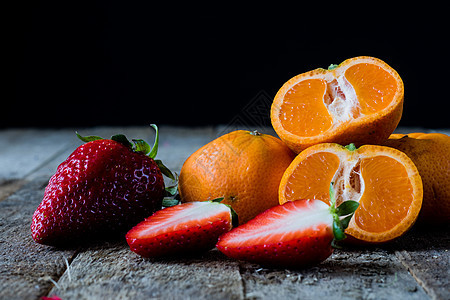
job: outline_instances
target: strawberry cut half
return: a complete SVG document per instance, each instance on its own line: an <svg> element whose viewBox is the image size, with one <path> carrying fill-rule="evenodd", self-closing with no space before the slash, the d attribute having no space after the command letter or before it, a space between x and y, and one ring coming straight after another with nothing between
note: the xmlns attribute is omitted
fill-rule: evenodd
<svg viewBox="0 0 450 300"><path fill-rule="evenodd" d="M132 251L144 257L155 257L194 254L198 254L213 248L217 242L220 235L231 230L234 224L237 224L237 217L232 209L227 205L218 202L224 198L220 198L212 201L202 202L191 202L168 207L156 212L152 215L131 229L126 235L126 239Z"/></svg>
<svg viewBox="0 0 450 300"><path fill-rule="evenodd" d="M355 201L347 201L336 208L333 201L331 207L322 201L309 199L293 201L273 207L260 214L248 222L221 236L216 246L224 254L229 257L240 260L244 260L266 266L294 268L309 266L322 262L330 256L337 241L345 238L344 231L358 205ZM330 194L334 200L334 193L331 187Z"/></svg>

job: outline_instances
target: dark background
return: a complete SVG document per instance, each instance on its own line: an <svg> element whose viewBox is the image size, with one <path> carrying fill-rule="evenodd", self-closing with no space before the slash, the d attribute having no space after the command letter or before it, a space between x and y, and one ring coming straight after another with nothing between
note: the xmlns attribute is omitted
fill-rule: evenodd
<svg viewBox="0 0 450 300"><path fill-rule="evenodd" d="M175 4L157 7L150 2L138 4L125 1L91 1L87 4L78 2L52 1L23 3L16 1L7 20L7 35L3 45L9 50L5 58L11 66L3 93L4 104L0 127L76 127L106 125L143 125L151 123L196 126L216 124L227 124L257 103L270 107L271 100L285 81L298 74L356 56L365 55L378 57L398 71L405 84L405 103L401 126L418 126L432 128L449 127L447 80L449 47L447 17L443 16L445 9L426 9L422 6L396 9L384 6L365 8L360 10L344 8L338 10L325 6L314 9L303 7L233 9L180 7Z"/></svg>

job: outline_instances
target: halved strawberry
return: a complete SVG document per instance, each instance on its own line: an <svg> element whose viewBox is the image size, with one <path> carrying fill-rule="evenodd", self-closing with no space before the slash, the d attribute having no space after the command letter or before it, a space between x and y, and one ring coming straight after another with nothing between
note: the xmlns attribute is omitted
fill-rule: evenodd
<svg viewBox="0 0 450 300"><path fill-rule="evenodd" d="M345 239L344 231L358 205L356 201L346 201L335 209L334 200L334 191L330 190L332 206L329 206L320 200L298 200L279 205L267 210L246 223L221 236L216 246L219 250L227 256L235 259L244 260L264 265L279 267L302 267L319 263L323 261L330 256L333 250L334 241Z"/></svg>
<svg viewBox="0 0 450 300"><path fill-rule="evenodd" d="M228 231L235 225L237 225L237 216L230 206L219 203L224 198L221 198L210 201L204 202L193 202L176 205L158 211L131 229L126 235L126 239L132 251L144 257L151 257L170 256L180 254L196 254L211 249L217 243L219 236Z"/></svg>

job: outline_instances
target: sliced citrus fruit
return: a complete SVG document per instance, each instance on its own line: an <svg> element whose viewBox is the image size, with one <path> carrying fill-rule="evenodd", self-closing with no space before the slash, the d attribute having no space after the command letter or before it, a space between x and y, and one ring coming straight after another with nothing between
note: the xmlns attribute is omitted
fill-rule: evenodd
<svg viewBox="0 0 450 300"><path fill-rule="evenodd" d="M346 147L333 143L324 143L310 147L299 154L290 165L283 175L279 190L279 198L280 204L299 199L318 199L328 203L330 183L333 183L336 196L336 206L340 205L343 201L354 200L360 203L346 231L351 236L361 241L377 243L391 240L402 235L413 225L419 213L422 203L423 190L421 178L415 165L404 153L392 148L373 145L366 145L356 149L353 144Z"/></svg>
<svg viewBox="0 0 450 300"><path fill-rule="evenodd" d="M325 142L332 142L345 145L352 142L359 146L365 144L380 144L385 141L398 125L402 114L404 89L402 80L396 71L384 62L376 58L363 56L346 60L337 66L333 65L327 70L321 68L295 76L284 84L275 96L271 109L271 118L272 124L279 137L293 150L298 153L312 145Z"/></svg>

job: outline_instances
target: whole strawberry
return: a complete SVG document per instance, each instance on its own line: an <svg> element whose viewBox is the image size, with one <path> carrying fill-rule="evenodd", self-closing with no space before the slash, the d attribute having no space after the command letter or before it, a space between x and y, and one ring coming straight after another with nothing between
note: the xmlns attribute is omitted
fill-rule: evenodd
<svg viewBox="0 0 450 300"><path fill-rule="evenodd" d="M164 195L164 183L161 171L157 162L162 163L153 159L156 155L158 144L158 131L156 125L151 125L156 131L155 143L152 148L142 140L133 140L133 144L128 141L124 135L116 135L109 139L103 139L96 136L82 137L77 133L78 137L87 143L80 146L58 167L56 172L51 178L45 190L44 198L34 213L31 226L32 236L36 242L49 245L59 245L74 244L98 237L119 236L149 215L161 208ZM161 169L168 171L163 165Z"/></svg>

